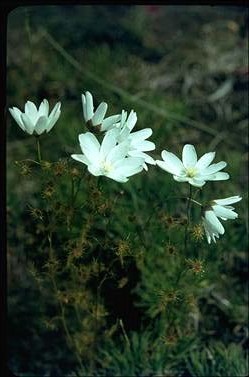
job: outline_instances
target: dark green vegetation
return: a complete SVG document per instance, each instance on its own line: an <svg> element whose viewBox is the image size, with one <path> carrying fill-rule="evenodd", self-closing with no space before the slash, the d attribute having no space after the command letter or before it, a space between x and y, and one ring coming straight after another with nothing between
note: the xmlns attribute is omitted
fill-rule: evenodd
<svg viewBox="0 0 249 377"><path fill-rule="evenodd" d="M248 374L246 352L248 344L247 317L247 236L248 232L247 193L247 94L248 77L246 11L235 7L160 7L96 6L48 7L16 8L9 16L8 35L8 107L17 106L22 110L27 99L39 103L46 97L53 106L59 99L62 103L62 114L54 129L41 137L43 166L21 160L36 159L35 140L24 133L7 113L8 159L7 167L8 265L9 366L17 375L34 376L90 376L244 376ZM216 161L227 160L231 180L221 182L208 182L197 196L202 201L241 194L244 199L235 206L240 218L225 223L226 232L215 245L210 245L195 232L200 221L199 208L192 208L192 223L188 233L188 248L184 249L184 232L186 224L186 201L173 198L188 196L188 185L175 182L171 175L154 166L132 178L125 184L119 184L107 178L90 176L85 167L70 158L70 153L79 153L78 134L85 132L80 95L85 90L92 92L96 104L104 100L109 104L108 115L133 108L139 114L136 129L151 127L157 148L151 155L158 159L163 148L180 155L184 143L195 144L199 156L206 152L216 150Z"/></svg>

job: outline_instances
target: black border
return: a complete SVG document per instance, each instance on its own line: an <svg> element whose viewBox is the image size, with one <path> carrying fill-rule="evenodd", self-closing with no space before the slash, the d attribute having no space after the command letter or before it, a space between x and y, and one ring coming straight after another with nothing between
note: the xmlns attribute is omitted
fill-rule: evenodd
<svg viewBox="0 0 249 377"><path fill-rule="evenodd" d="M71 1L67 0L55 1L35 1L31 0L21 1L5 1L0 3L0 33L1 37L0 61L0 69L2 74L0 76L0 87L1 91L0 100L0 122L1 126L0 145L0 188L0 222L1 226L0 237L0 243L1 247L0 256L0 376L5 377L16 376L8 369L7 362L7 274L7 246L6 206L6 119L7 115L6 102L6 91L7 87L6 83L7 69L6 63L7 47L7 35L8 17L11 11L19 7L29 6L66 5L82 5L86 4L95 5L138 5L142 4L155 5L202 5L221 6L230 5L237 7L242 6L248 9L248 2L245 0L205 1L200 1L196 2L192 1L177 0L173 1L144 1L131 3L129 0L119 2L94 0L88 1Z"/></svg>

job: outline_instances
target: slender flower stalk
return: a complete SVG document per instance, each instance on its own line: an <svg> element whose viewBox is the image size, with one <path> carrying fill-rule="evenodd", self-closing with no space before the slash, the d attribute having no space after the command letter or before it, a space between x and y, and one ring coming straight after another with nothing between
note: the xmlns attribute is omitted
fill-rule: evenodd
<svg viewBox="0 0 249 377"><path fill-rule="evenodd" d="M192 198L192 187L193 186L189 185L189 197L187 199L187 206L186 210L187 220L185 227L184 244L184 250L186 254L187 249L188 231L188 230L190 223L190 209Z"/></svg>
<svg viewBox="0 0 249 377"><path fill-rule="evenodd" d="M42 160L41 155L40 140L38 134L36 137L37 150L38 160L40 164Z"/></svg>

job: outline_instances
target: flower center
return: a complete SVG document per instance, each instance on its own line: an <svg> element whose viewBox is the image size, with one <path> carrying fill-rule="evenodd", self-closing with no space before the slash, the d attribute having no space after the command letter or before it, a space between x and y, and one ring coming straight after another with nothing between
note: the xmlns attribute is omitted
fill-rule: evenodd
<svg viewBox="0 0 249 377"><path fill-rule="evenodd" d="M113 168L111 164L105 161L102 162L102 167L104 171L104 173L109 173L112 169Z"/></svg>
<svg viewBox="0 0 249 377"><path fill-rule="evenodd" d="M196 168L188 168L187 167L186 172L187 177L193 178L197 173L198 172Z"/></svg>

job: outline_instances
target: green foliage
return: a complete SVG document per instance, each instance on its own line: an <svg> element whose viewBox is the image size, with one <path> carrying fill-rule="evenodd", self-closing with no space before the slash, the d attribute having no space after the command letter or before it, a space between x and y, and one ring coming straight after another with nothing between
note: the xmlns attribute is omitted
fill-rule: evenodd
<svg viewBox="0 0 249 377"><path fill-rule="evenodd" d="M193 377L215 376L220 377L224 376L233 377L240 377L248 375L248 357L245 357L245 354L241 346L233 343L227 346L219 342L211 344L206 348L201 350L196 350L192 352L187 360L187 367L189 371Z"/></svg>

